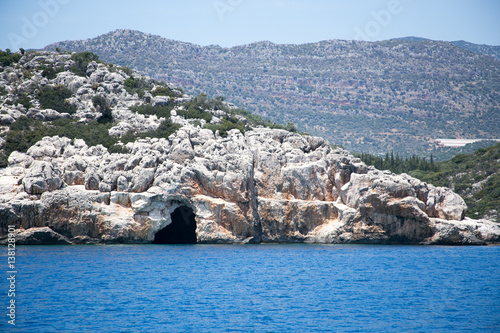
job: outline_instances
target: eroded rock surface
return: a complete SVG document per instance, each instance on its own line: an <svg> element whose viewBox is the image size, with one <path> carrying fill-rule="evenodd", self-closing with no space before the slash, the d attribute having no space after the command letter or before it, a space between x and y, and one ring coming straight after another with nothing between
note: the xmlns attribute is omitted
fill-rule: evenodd
<svg viewBox="0 0 500 333"><path fill-rule="evenodd" d="M8 168L2 170L0 216L2 236L7 234L7 225L15 225L22 229L49 227L51 231L73 243L112 242L141 243L152 242L156 233L171 223L171 213L180 206L192 208L195 215L197 241L216 243L255 242L478 244L500 241L500 226L492 222L464 219L465 204L459 196L448 189L435 187L403 174L396 175L367 166L341 149L334 149L322 139L268 128L256 128L243 134L237 130L230 131L226 139L208 130L186 125L167 139L142 139L126 145L127 154L110 154L103 146L89 147L82 141L48 136L24 154L16 152L10 156Z"/></svg>

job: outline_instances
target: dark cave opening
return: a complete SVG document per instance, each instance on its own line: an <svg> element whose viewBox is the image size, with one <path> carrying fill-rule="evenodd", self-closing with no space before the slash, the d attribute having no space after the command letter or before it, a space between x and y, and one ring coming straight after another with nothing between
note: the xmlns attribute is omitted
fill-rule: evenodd
<svg viewBox="0 0 500 333"><path fill-rule="evenodd" d="M196 244L196 226L195 215L192 208L185 206L179 206L171 215L172 223L157 232L154 239L153 244Z"/></svg>

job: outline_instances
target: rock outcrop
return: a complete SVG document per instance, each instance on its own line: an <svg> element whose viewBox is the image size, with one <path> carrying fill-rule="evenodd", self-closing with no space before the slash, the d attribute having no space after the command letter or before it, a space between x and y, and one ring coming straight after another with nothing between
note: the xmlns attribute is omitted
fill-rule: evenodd
<svg viewBox="0 0 500 333"><path fill-rule="evenodd" d="M322 139L268 128L257 128L243 133L233 129L225 139L209 130L186 125L167 139L143 139L125 145L129 153L111 154L102 146L89 147L82 141L56 137L46 137L25 153L15 153L10 156L8 168L2 170L0 217L2 235L6 235L8 224L27 230L45 227L74 243L147 243L153 241L156 233L172 222L171 213L182 205L191 208L195 214L197 242L214 243L271 242L357 243L463 244L480 244L500 241L500 226L492 222L463 219L466 206L460 197L448 189L435 187L403 174L397 175L369 167L342 149L334 149Z"/></svg>
<svg viewBox="0 0 500 333"><path fill-rule="evenodd" d="M65 237L55 232L48 227L35 227L27 230L21 230L19 229L15 231L14 238L16 240L16 244L21 245L68 245L73 243ZM6 239L3 239L0 244L5 245L7 244Z"/></svg>

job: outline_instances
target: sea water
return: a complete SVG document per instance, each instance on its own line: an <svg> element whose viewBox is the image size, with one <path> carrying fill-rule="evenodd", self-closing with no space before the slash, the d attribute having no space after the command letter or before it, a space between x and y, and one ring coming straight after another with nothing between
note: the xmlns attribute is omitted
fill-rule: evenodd
<svg viewBox="0 0 500 333"><path fill-rule="evenodd" d="M16 326L9 325L6 314L8 281L3 284L5 291L1 299L5 314L0 324L0 331L47 332L500 332L500 247L384 246L338 245L117 245L95 246L44 246L18 247L16 257Z"/></svg>

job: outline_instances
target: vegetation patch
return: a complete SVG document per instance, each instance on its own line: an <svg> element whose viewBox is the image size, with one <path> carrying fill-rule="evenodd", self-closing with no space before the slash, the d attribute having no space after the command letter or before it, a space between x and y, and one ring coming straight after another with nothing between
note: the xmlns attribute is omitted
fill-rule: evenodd
<svg viewBox="0 0 500 333"><path fill-rule="evenodd" d="M77 75L85 77L87 76L86 72L87 70L88 64L92 62L93 61L99 62L99 57L93 53L91 52L80 52L82 53L77 53L71 56L71 59L76 62L75 63L70 69L70 71Z"/></svg>
<svg viewBox="0 0 500 333"><path fill-rule="evenodd" d="M380 170L390 170L390 171L398 174L405 173L416 170L427 171L437 171L437 167L432 154L429 160L415 155L409 157L401 158L397 152L396 155L392 152L386 154L385 157L375 156L367 153L355 154L354 155L359 158L368 165L371 165Z"/></svg>
<svg viewBox="0 0 500 333"><path fill-rule="evenodd" d="M141 133L137 136L142 137L163 138L169 139L167 138L178 130L182 126L178 124L174 124L168 119L163 121L160 125L157 130L143 133Z"/></svg>
<svg viewBox="0 0 500 333"><path fill-rule="evenodd" d="M61 85L53 87L46 87L40 91L38 95L41 106L45 109L53 109L61 113L65 113L74 114L76 111L76 106L70 104L65 100L72 96L72 92L68 89Z"/></svg>
<svg viewBox="0 0 500 333"><path fill-rule="evenodd" d="M31 100L27 94L25 93L21 93L23 94L19 94L18 96L13 102L7 101L6 104L11 105L16 105L20 104L27 109L29 109L31 106Z"/></svg>
<svg viewBox="0 0 500 333"><path fill-rule="evenodd" d="M147 80L141 79L137 79L131 76L124 81L124 86L126 90L129 94L133 95L137 93L139 98L143 98L145 94L146 91L150 91L153 87L154 86L146 81Z"/></svg>
<svg viewBox="0 0 500 333"><path fill-rule="evenodd" d="M0 63L3 68L4 68L18 62L21 59L22 55L18 53L12 53L8 48L5 52L0 50Z"/></svg>
<svg viewBox="0 0 500 333"><path fill-rule="evenodd" d="M57 76L57 74L64 71L64 67L61 67L63 66L57 68L51 67L42 66L43 70L42 72L42 76L50 80L55 79Z"/></svg>
<svg viewBox="0 0 500 333"><path fill-rule="evenodd" d="M169 118L173 109L173 106L153 106L150 104L141 104L143 105L133 106L129 108L129 109L134 112L145 115L155 115L159 118L163 117L165 118Z"/></svg>
<svg viewBox="0 0 500 333"><path fill-rule="evenodd" d="M109 123L113 122L112 111L105 97L99 95L95 95L92 100L93 104L97 111L101 112L101 116L97 119L99 123Z"/></svg>
<svg viewBox="0 0 500 333"><path fill-rule="evenodd" d="M174 91L173 91L167 87L161 86L156 88L152 91L151 90L151 94L156 97L157 96L168 96L172 98L178 97L177 96Z"/></svg>
<svg viewBox="0 0 500 333"><path fill-rule="evenodd" d="M191 119L202 119L208 122L210 122L213 118L212 114L201 110L200 109L191 107L187 110L181 110L177 111L177 114L184 117L184 118Z"/></svg>
<svg viewBox="0 0 500 333"><path fill-rule="evenodd" d="M283 129L292 132L297 132L297 129L294 123L289 122L285 125L278 124L272 121L265 119L258 115L250 113L250 111L238 108L239 109L235 109L229 110L230 114L243 116L249 123L251 125L255 127L260 126L268 127L274 129Z"/></svg>
<svg viewBox="0 0 500 333"><path fill-rule="evenodd" d="M66 137L72 139L83 139L89 147L101 144L113 152L121 151L121 147L117 145L119 138L109 135L109 130L113 125L109 123L101 123L94 121L87 124L75 122L74 120L62 118L51 122L45 122L24 116L19 118L9 126L9 130L6 135L3 150L3 156L0 156L0 167L7 167L7 157L14 151L25 152L34 144L46 136L55 136Z"/></svg>
<svg viewBox="0 0 500 333"><path fill-rule="evenodd" d="M220 137L227 137L229 131L233 129L237 129L242 133L246 132L245 131L245 126L242 122L237 120L238 119L228 117L224 117L221 122L220 124L207 124L203 127L211 130L215 133L218 129Z"/></svg>

